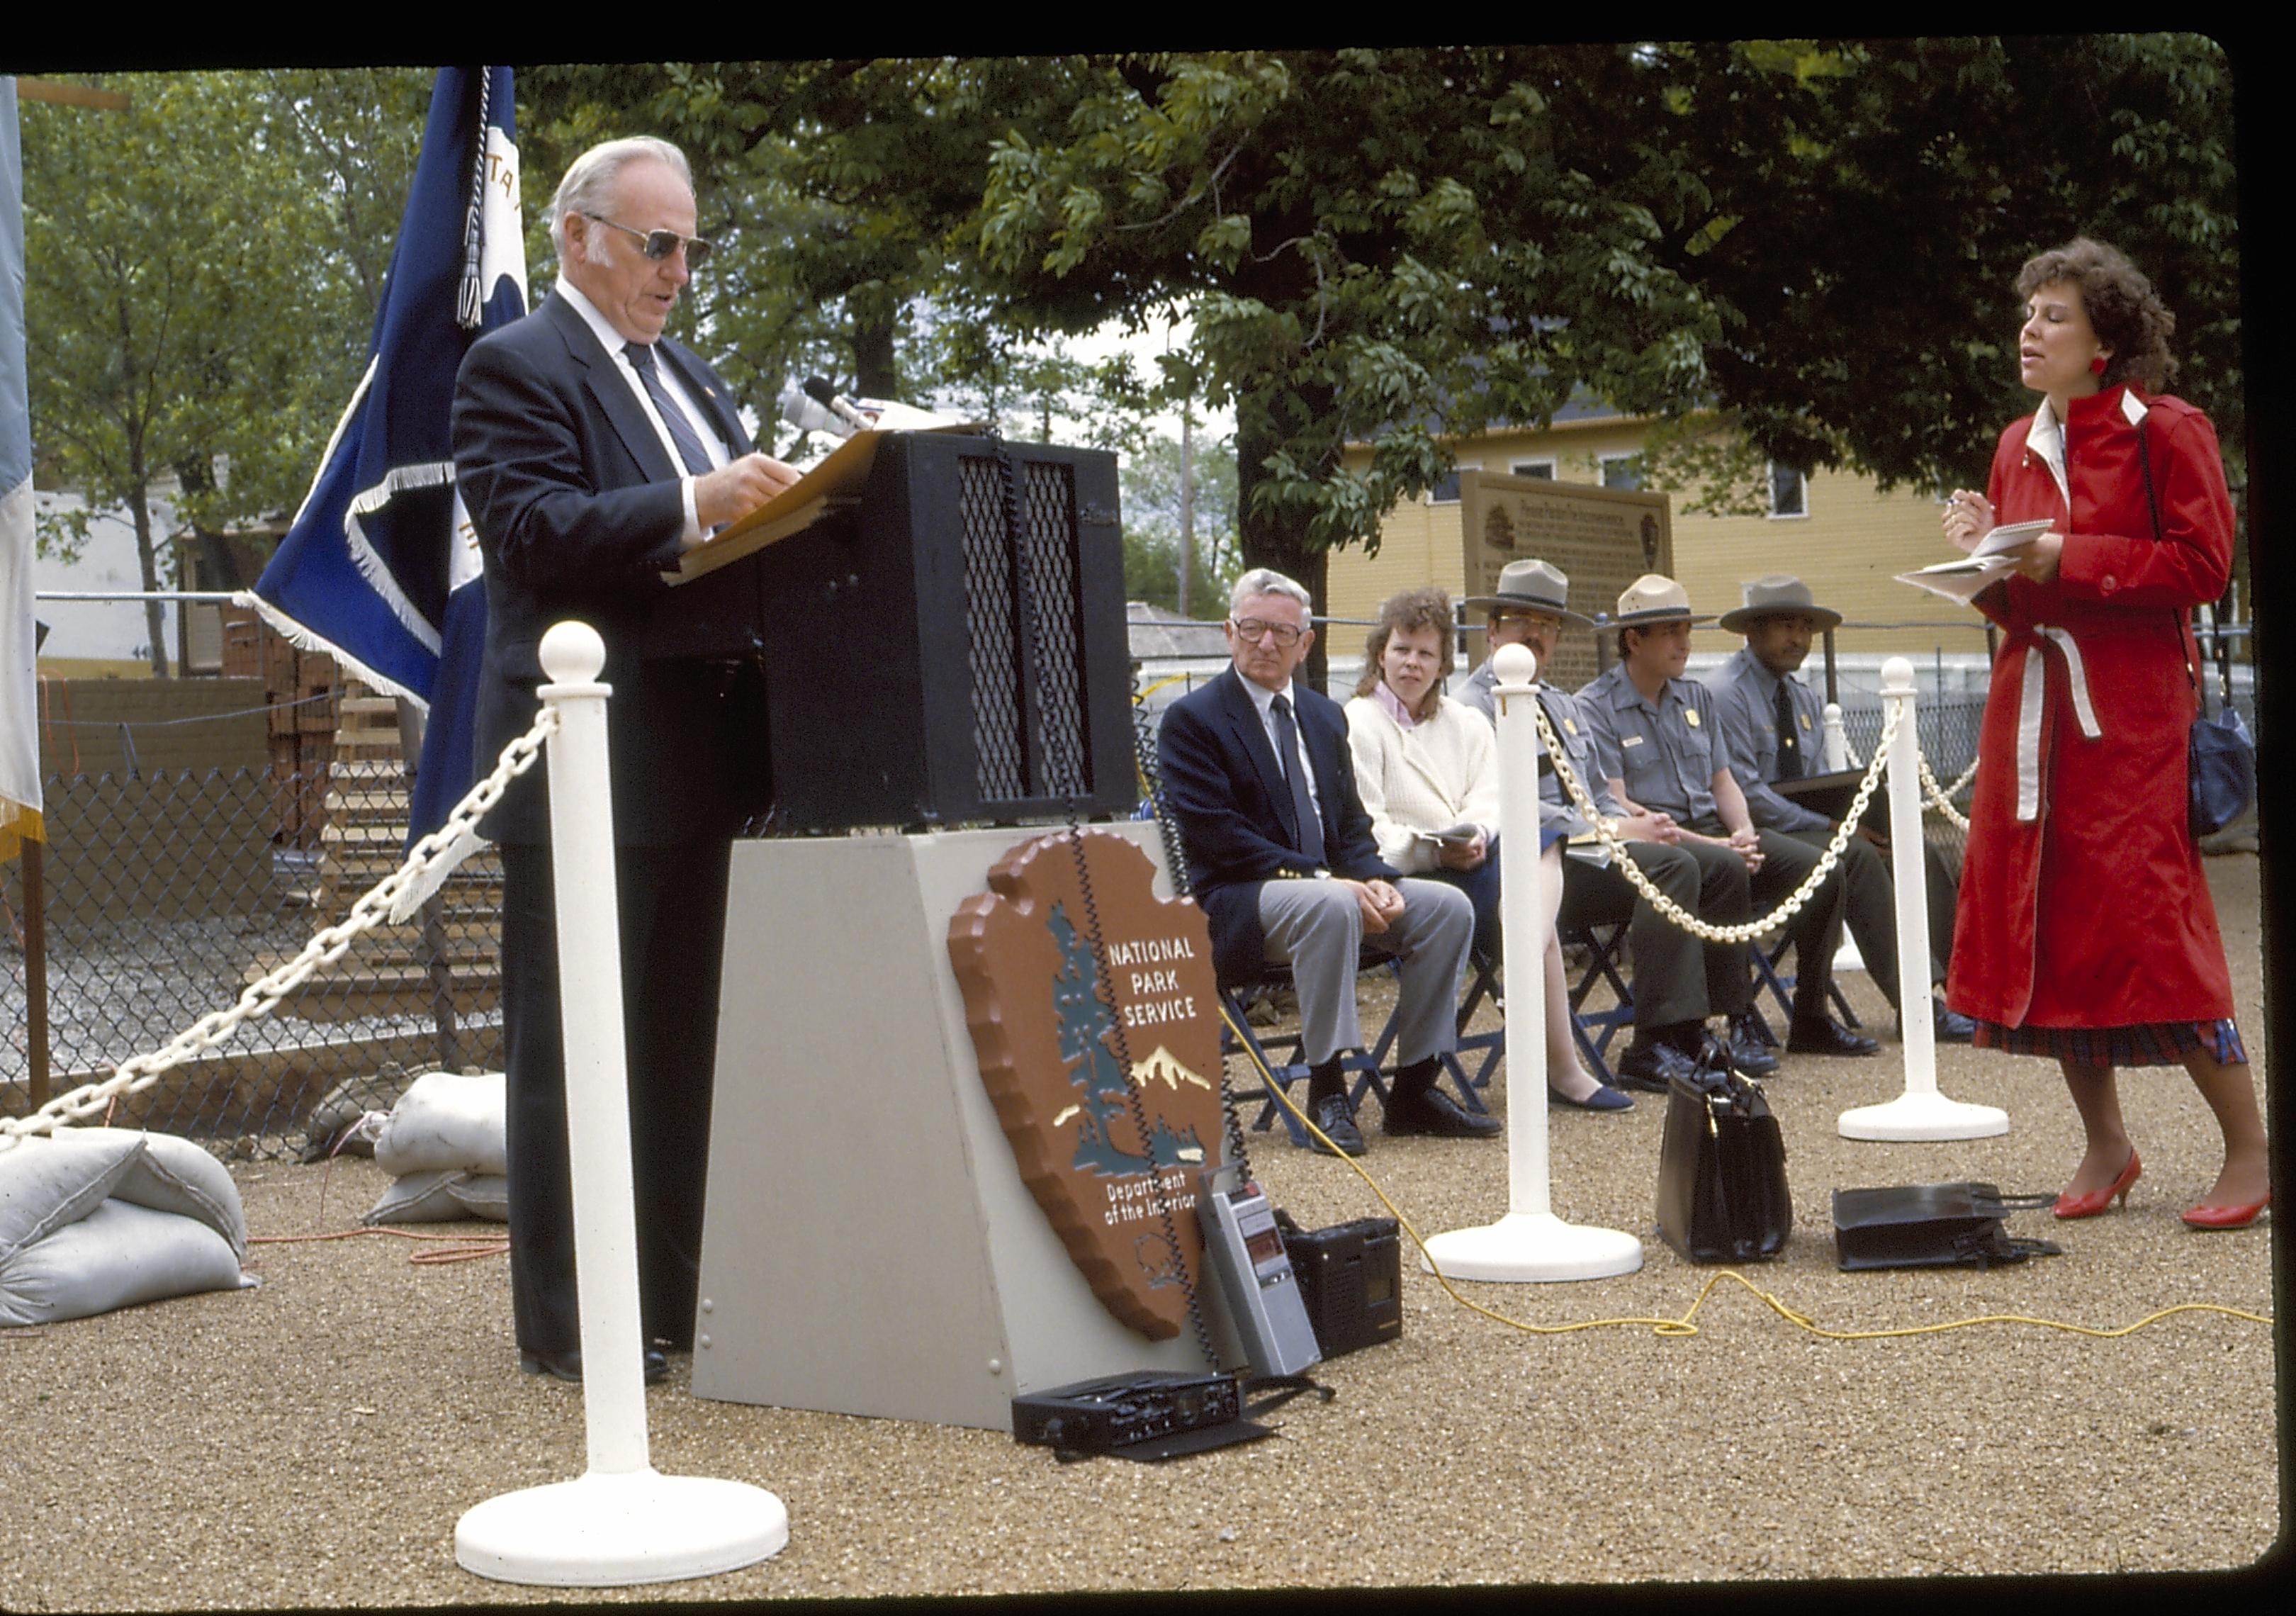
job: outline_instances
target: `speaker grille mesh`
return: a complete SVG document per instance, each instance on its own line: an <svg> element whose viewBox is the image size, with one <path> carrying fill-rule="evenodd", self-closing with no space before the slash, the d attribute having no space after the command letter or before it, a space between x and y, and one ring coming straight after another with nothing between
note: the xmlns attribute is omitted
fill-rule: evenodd
<svg viewBox="0 0 2296 1616"><path fill-rule="evenodd" d="M992 458L964 456L959 462L968 662L972 682L976 788L985 803L1086 792L1089 780L1074 471L1062 463L1019 462L1020 549L1030 570L1047 663L1032 686L1026 672L1032 660L1011 537L1006 530L1000 467Z"/></svg>

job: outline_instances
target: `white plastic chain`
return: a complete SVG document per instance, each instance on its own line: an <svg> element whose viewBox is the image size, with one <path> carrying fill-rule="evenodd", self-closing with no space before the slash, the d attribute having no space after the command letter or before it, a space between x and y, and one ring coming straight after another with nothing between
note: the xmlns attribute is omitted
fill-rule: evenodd
<svg viewBox="0 0 2296 1616"><path fill-rule="evenodd" d="M1974 759L1950 789L1940 788L1924 755L1919 758L1920 778L1928 801L1951 823L1965 833L1970 828L1970 821L1952 805L1950 799L1960 795L1973 779L1978 765Z"/></svg>
<svg viewBox="0 0 2296 1616"><path fill-rule="evenodd" d="M20 1136L52 1132L53 1128L101 1112L119 1095L148 1088L169 1069L224 1042L242 1022L266 1013L323 964L338 961L357 935L385 920L401 892L440 865L449 868L473 849L475 823L497 803L512 780L531 769L544 742L559 726L557 708L545 701L530 729L504 747L492 773L473 786L439 828L415 842L402 864L357 900L345 920L317 931L299 955L245 989L233 1006L204 1016L161 1049L119 1063L110 1077L55 1097L31 1117L0 1120L0 1152L13 1147Z"/></svg>
<svg viewBox="0 0 2296 1616"><path fill-rule="evenodd" d="M1710 942L1746 943L1778 929L1803 906L1831 874L1861 818L1880 780L1900 715L1894 707L1885 714L1882 732L1851 807L1838 826L1809 877L1770 915L1734 925L1718 926L1703 921L1682 908L1655 885L1627 853L1628 841L1620 837L1572 772L1541 703L1533 699L1530 705L1544 745L1558 779L1583 817L1591 823L1599 840L1611 850L1616 865L1646 900L1672 923Z"/></svg>

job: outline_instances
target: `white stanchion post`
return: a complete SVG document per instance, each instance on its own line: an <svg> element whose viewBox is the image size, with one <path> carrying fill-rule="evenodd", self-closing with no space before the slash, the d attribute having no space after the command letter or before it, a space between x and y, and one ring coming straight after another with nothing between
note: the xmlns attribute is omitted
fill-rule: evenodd
<svg viewBox="0 0 2296 1616"><path fill-rule="evenodd" d="M1822 711L1819 765L1822 773L1838 773L1851 767L1842 711L1839 702L1826 701Z"/></svg>
<svg viewBox="0 0 2296 1616"><path fill-rule="evenodd" d="M1886 1103L1846 1111L1838 1119L1838 1131L1845 1138L1882 1141L1936 1141L1988 1137L2008 1132L2008 1114L2000 1108L1955 1102L1939 1093L1929 951L1914 668L1906 658L1890 658L1882 669L1882 693L1886 713L1898 714L1887 766L1906 1087L1900 1097Z"/></svg>
<svg viewBox="0 0 2296 1616"><path fill-rule="evenodd" d="M467 1510L456 1526L455 1559L464 1569L499 1580L543 1586L611 1587L693 1578L733 1570L775 1554L788 1541L787 1511L775 1495L743 1482L662 1475L651 1467L646 1422L609 774L603 641L586 624L559 622L543 637L539 658L552 680L538 693L559 712L559 732L547 742L554 874L588 1467L582 1478L503 1494Z"/></svg>
<svg viewBox="0 0 2296 1616"><path fill-rule="evenodd" d="M1505 1047L1511 1210L1498 1223L1437 1234L1427 1242L1428 1257L1451 1277L1522 1283L1599 1278L1635 1272L1643 1263L1641 1242L1620 1231L1570 1225L1551 1212L1544 981L1547 908L1539 848L1538 739L1534 714L1536 660L1527 647L1509 644L1496 653L1502 865L1502 931L1511 973L1520 987L1506 997Z"/></svg>

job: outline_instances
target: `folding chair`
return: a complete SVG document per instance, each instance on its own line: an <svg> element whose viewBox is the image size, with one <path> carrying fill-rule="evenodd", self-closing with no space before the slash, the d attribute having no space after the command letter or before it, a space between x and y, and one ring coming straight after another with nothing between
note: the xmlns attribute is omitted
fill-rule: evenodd
<svg viewBox="0 0 2296 1616"><path fill-rule="evenodd" d="M1575 1044L1600 1082L1613 1084L1615 1076L1606 1059L1608 1047L1621 1028L1631 1028L1635 1015L1631 988L1619 967L1629 925L1624 920L1565 928L1562 935L1565 946L1586 948L1589 958L1586 968L1569 993ZM1608 983L1615 998L1610 1008L1589 1011L1584 1007L1596 988Z"/></svg>
<svg viewBox="0 0 2296 1616"><path fill-rule="evenodd" d="M1292 982L1289 967L1273 964L1250 983L1220 986L1220 1002L1224 1012L1223 1054L1247 1053L1256 1071L1266 1070L1286 1095L1312 1070L1304 1056L1304 1036L1297 1029L1265 1038L1252 1029L1246 1016L1245 996L1256 988L1282 988ZM1350 1103L1360 1112L1367 1095L1375 1095L1384 1108L1390 1095L1382 1070L1389 1062L1399 1031L1393 1011L1368 1050L1346 1051L1341 1056L1343 1079L1351 1073ZM1441 1057L1442 1074L1449 1078L1466 1110L1480 1113L1488 1109L1476 1090L1486 1079L1497 1053L1488 1053L1480 1075L1471 1078L1455 1053ZM1294 1144L1306 1144L1306 1131L1288 1107L1282 1106L1262 1084L1260 1089L1239 1088L1238 1099L1260 1098L1263 1104L1251 1127L1264 1132L1280 1112ZM1472 1054L1503 1049L1503 1029L1463 1037L1459 1051ZM1395 961L1367 949L1358 964L1358 981L1365 972L1382 970L1399 976ZM1495 993L1496 984L1485 968L1477 978L1483 997ZM1461 1013L1461 1025L1480 1001L1472 990Z"/></svg>
<svg viewBox="0 0 2296 1616"><path fill-rule="evenodd" d="M1774 1046L1782 1047L1785 1040L1774 1035L1760 1009L1761 993L1766 988L1777 1004L1783 1021L1790 1028L1792 1015L1792 996L1797 977L1779 971L1778 964L1792 942L1781 934L1774 943L1750 949L1758 989L1749 1005L1749 1016L1763 1038ZM1845 1026L1854 1029L1863 1025L1837 981L1830 979L1828 997Z"/></svg>

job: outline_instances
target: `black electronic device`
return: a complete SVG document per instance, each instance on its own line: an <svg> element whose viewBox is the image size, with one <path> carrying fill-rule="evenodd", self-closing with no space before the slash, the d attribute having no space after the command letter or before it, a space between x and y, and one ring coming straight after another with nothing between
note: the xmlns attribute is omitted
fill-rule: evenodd
<svg viewBox="0 0 2296 1616"><path fill-rule="evenodd" d="M1323 1359L1398 1338L1402 1331L1399 1228L1395 1219L1371 1218L1311 1231L1286 1226L1283 1237Z"/></svg>
<svg viewBox="0 0 2296 1616"><path fill-rule="evenodd" d="M1015 1441L1082 1453L1104 1453L1148 1442L1183 1443L1190 1435L1240 1423L1242 1396L1235 1376L1219 1374L1144 1371L1078 1382L1014 1398L1013 1407Z"/></svg>
<svg viewBox="0 0 2296 1616"><path fill-rule="evenodd" d="M1071 792L1080 816L1128 814L1137 801L1115 457L1104 452L988 439L963 433L890 433L880 445L858 503L760 551L756 570L776 824L795 831L1018 822L1063 816Z"/></svg>

